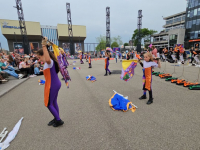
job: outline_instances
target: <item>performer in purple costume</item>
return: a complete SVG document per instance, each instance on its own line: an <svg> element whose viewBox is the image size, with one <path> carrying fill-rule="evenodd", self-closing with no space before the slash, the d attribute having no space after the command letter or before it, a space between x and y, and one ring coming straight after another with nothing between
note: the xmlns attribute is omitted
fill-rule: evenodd
<svg viewBox="0 0 200 150"><path fill-rule="evenodd" d="M39 59L43 62L45 63L44 66L44 71L43 71L45 79L45 84L44 99L44 103L46 107L47 107L54 117L54 119L48 123L49 126L54 125L52 126L57 127L63 125L64 123L60 118L59 112L59 108L57 103L57 99L58 93L60 89L61 85L61 83L59 79L57 74L59 71L59 66L54 54L47 50L48 49L47 44L47 38L43 38L42 42L43 48L43 49L38 50L37 54Z"/></svg>
<svg viewBox="0 0 200 150"><path fill-rule="evenodd" d="M110 76L111 74L111 73L109 69L108 70L109 64L110 56L109 52L106 52L105 57L106 55L105 62L105 68L106 74L103 76L107 76L107 70L109 73Z"/></svg>

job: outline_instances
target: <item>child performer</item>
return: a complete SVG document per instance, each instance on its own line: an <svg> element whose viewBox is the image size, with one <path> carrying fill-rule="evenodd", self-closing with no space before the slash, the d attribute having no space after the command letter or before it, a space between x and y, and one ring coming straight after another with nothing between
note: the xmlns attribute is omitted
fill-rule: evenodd
<svg viewBox="0 0 200 150"><path fill-rule="evenodd" d="M48 108L54 117L54 119L53 120L49 122L48 126L54 125L53 126L53 127L57 127L62 125L65 123L60 119L59 112L59 108L57 103L57 99L58 93L60 89L61 85L61 83L59 79L57 74L59 71L59 66L57 61L55 57L51 52L47 50L47 39L45 36L42 41L42 49L38 50L37 55L40 60L45 63L43 71L46 82L45 84L44 95L44 103L47 108L48 106Z"/></svg>
<svg viewBox="0 0 200 150"><path fill-rule="evenodd" d="M89 54L85 53L86 62L88 62L88 55Z"/></svg>
<svg viewBox="0 0 200 150"><path fill-rule="evenodd" d="M88 53L89 64L89 68L92 68L91 63L91 55L92 54Z"/></svg>
<svg viewBox="0 0 200 150"><path fill-rule="evenodd" d="M111 53L107 51L105 55L106 56L105 59L105 68L106 74L103 76L107 76L107 71L109 71L109 75L111 75L111 73L109 69L108 70L109 65L110 55L109 53Z"/></svg>
<svg viewBox="0 0 200 150"><path fill-rule="evenodd" d="M152 102L153 104L152 88L151 89L152 79L152 68L155 67L159 67L160 69L160 60L158 60L158 64L153 61L153 57L151 53L148 52L144 54L144 61L143 63L139 61L141 65L143 68L143 87L144 93L143 91L143 96L142 96L138 99L141 99L139 100L146 99L146 90L150 91L149 92L149 99L147 103L149 106Z"/></svg>
<svg viewBox="0 0 200 150"><path fill-rule="evenodd" d="M80 57L80 63L83 64L84 64L83 59L82 61L83 57L83 52L81 52Z"/></svg>

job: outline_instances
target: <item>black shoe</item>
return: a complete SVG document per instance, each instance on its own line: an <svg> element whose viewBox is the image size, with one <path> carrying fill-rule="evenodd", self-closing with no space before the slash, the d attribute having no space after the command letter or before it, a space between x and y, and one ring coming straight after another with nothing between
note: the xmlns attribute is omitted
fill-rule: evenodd
<svg viewBox="0 0 200 150"><path fill-rule="evenodd" d="M109 72L109 75L111 75L111 72Z"/></svg>
<svg viewBox="0 0 200 150"><path fill-rule="evenodd" d="M55 122L53 125L53 127L58 127L64 124L65 123L61 120L57 121L56 119Z"/></svg>
<svg viewBox="0 0 200 150"><path fill-rule="evenodd" d="M148 98L145 96L147 95L144 95L139 98L140 100Z"/></svg>
<svg viewBox="0 0 200 150"><path fill-rule="evenodd" d="M107 76L107 74L103 75L106 76Z"/></svg>
<svg viewBox="0 0 200 150"><path fill-rule="evenodd" d="M149 105L153 103L153 98L152 98L148 100L147 105Z"/></svg>
<svg viewBox="0 0 200 150"><path fill-rule="evenodd" d="M51 126L55 123L56 119L55 118L47 124L49 125L47 126Z"/></svg>

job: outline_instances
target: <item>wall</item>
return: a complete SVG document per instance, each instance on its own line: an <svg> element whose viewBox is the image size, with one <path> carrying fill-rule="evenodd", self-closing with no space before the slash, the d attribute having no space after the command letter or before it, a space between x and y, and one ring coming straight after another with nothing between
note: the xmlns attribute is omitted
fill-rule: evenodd
<svg viewBox="0 0 200 150"><path fill-rule="evenodd" d="M173 29L175 30L170 30L168 33L169 35L176 34L178 35L177 44L184 44L184 43L185 29Z"/></svg>
<svg viewBox="0 0 200 150"><path fill-rule="evenodd" d="M75 37L80 37L78 36L82 37L86 37L86 26L73 25L72 28L74 38ZM68 38L68 25L64 24L58 24L57 27L58 33L58 37L63 36L61 37L65 36L66 37L67 36Z"/></svg>
<svg viewBox="0 0 200 150"><path fill-rule="evenodd" d="M3 28L4 24L2 23L6 23L8 27L9 26L14 26L18 28L19 26L19 21L17 20L12 20L0 19L1 26L1 30L3 35L13 35L15 31L16 35L21 35L20 29L8 28ZM26 21L26 25L27 35L41 35L41 31L40 24L39 22L34 22Z"/></svg>

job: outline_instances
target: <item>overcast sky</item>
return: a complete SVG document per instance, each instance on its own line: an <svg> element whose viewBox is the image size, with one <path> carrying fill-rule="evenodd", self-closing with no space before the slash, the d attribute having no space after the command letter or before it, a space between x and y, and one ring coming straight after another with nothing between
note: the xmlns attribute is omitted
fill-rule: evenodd
<svg viewBox="0 0 200 150"><path fill-rule="evenodd" d="M123 42L128 42L130 39L134 30L137 28L137 20L138 10L141 9L143 10L143 23L142 28L147 28L156 30L160 32L163 28L162 27L165 23L162 18L162 16L166 17L186 10L186 0L22 0L22 4L24 11L25 21L33 21L40 22L41 25L48 25L67 24L66 2L69 2L71 6L72 20L72 25L85 25L87 30L87 37L85 42L89 43L96 42L96 37L106 34L106 7L109 6L111 10L111 37L121 35ZM0 0L0 19L18 20L17 11L13 6L15 6L15 0ZM0 29L0 40L3 48L8 49L7 41L2 34Z"/></svg>

